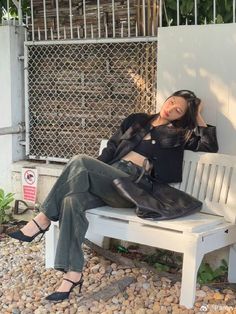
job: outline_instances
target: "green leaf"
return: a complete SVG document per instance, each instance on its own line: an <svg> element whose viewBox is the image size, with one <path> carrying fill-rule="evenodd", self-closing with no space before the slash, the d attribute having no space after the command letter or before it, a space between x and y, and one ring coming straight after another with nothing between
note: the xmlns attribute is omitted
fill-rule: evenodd
<svg viewBox="0 0 236 314"><path fill-rule="evenodd" d="M6 208L14 199L15 198L11 198L7 199L3 199L0 203L0 209L3 208L1 209L6 209Z"/></svg>
<svg viewBox="0 0 236 314"><path fill-rule="evenodd" d="M5 197L7 198L11 198L15 195L12 193L7 193Z"/></svg>
<svg viewBox="0 0 236 314"><path fill-rule="evenodd" d="M165 0L166 7L172 9L172 10L176 10L177 12L177 9L176 0L167 0L166 2Z"/></svg>
<svg viewBox="0 0 236 314"><path fill-rule="evenodd" d="M218 15L215 22L218 23L223 23L232 22L232 0L217 0L216 3L216 11ZM213 0L202 0L197 2L198 12L198 23L203 24L205 23L205 18L207 23L213 23ZM182 0L180 3L180 22L181 24L185 23L186 19L188 20L188 23L193 24L194 22L194 0ZM163 12L164 22L171 24L176 25L177 21L177 5L176 0L163 0L165 9L166 7L166 14L164 9ZM166 16L169 18L167 22Z"/></svg>
<svg viewBox="0 0 236 314"><path fill-rule="evenodd" d="M229 12L232 12L233 8L232 3L232 1L226 0L225 1L224 6L225 4L225 10Z"/></svg>
<svg viewBox="0 0 236 314"><path fill-rule="evenodd" d="M220 24L224 23L223 18L219 13L216 17L216 21L214 21L218 24Z"/></svg>
<svg viewBox="0 0 236 314"><path fill-rule="evenodd" d="M158 263L155 263L154 266L158 271L164 271L168 272L170 269L170 267L166 265Z"/></svg>
<svg viewBox="0 0 236 314"><path fill-rule="evenodd" d="M4 190L2 189L0 189L0 199L4 198Z"/></svg>
<svg viewBox="0 0 236 314"><path fill-rule="evenodd" d="M228 265L225 259L223 259L221 260L222 266L225 266L228 270Z"/></svg>
<svg viewBox="0 0 236 314"><path fill-rule="evenodd" d="M185 0L185 2L184 0L180 6L180 11L182 15L187 15L193 10L194 2L191 0Z"/></svg>
<svg viewBox="0 0 236 314"><path fill-rule="evenodd" d="M7 193L6 195L3 189L0 189L0 223L5 223L9 221L10 219L10 215L5 211L11 208L10 204L14 201L14 194L12 193Z"/></svg>
<svg viewBox="0 0 236 314"><path fill-rule="evenodd" d="M220 280L227 272L228 270L228 266L226 261L224 260L222 260L220 266L214 270L211 267L208 263L202 263L199 268L197 279L198 282L202 284L205 284L216 280Z"/></svg>

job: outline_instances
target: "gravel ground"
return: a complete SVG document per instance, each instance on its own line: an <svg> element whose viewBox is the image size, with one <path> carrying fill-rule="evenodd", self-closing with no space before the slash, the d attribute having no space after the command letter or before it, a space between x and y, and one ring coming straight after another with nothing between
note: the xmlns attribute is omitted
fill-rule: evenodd
<svg viewBox="0 0 236 314"><path fill-rule="evenodd" d="M0 273L0 314L50 314L55 313L59 314L63 313L72 314L76 313L127 314L150 314L154 313L161 314L174 313L172 314L183 313L236 313L236 296L233 291L226 289L222 291L212 290L206 286L198 287L196 300L194 308L190 310L178 305L180 292L180 283L171 284L169 278L162 278L157 281L156 276L144 269L125 269L95 254L87 247L84 248L85 252L86 264L84 271L84 283L81 294L98 291L112 282L125 276L135 276L137 281L129 286L125 291L115 296L106 302L102 301L92 301L89 306L80 306L80 298L77 287L71 294L69 300L60 303L54 304L44 300L45 296L53 291L60 282L62 277L62 273L54 270L44 268L44 241L29 243L21 243L15 240L7 238L3 238L0 242L0 260L1 264Z"/></svg>

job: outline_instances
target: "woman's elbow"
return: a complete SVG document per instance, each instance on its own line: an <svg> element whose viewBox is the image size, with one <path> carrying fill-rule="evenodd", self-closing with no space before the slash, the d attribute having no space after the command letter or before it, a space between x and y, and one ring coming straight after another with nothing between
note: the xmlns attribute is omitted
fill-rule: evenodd
<svg viewBox="0 0 236 314"><path fill-rule="evenodd" d="M216 143L213 145L209 146L208 152L213 153L217 153L219 149L218 144Z"/></svg>

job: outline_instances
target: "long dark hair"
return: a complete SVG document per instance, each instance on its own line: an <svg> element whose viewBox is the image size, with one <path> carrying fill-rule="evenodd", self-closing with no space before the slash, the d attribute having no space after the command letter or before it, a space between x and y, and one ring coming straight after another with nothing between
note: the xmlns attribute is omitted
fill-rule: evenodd
<svg viewBox="0 0 236 314"><path fill-rule="evenodd" d="M197 126L197 122L196 120L198 108L201 102L201 98L200 100L192 91L188 90L179 90L175 92L170 96L167 99L173 96L176 96L181 97L185 99L187 103L187 110L186 112L180 119L172 121L172 123L175 127L180 128L186 128L191 130L195 128Z"/></svg>

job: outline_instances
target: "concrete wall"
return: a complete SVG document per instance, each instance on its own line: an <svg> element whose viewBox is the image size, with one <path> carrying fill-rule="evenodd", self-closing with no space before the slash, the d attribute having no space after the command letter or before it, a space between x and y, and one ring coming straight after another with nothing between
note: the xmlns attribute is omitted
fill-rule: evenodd
<svg viewBox="0 0 236 314"><path fill-rule="evenodd" d="M45 199L54 184L61 173L64 166L63 164L49 164L30 161L23 160L25 161L20 161L13 163L12 168L12 176L13 190L15 194L15 198L22 200L23 196L22 193L22 167L32 167L37 169L38 173L37 199L37 203L42 203Z"/></svg>
<svg viewBox="0 0 236 314"><path fill-rule="evenodd" d="M158 110L164 100L173 92L179 89L192 89L203 100L204 104L203 115L207 122L216 125L220 149L220 152L230 154L236 155L236 49L236 24L218 24L216 25L166 27L159 29L158 40Z"/></svg>
<svg viewBox="0 0 236 314"><path fill-rule="evenodd" d="M20 27L8 26L0 26L0 92L1 96L0 103L0 127L6 127L15 126L24 120L24 104L23 97L24 93L23 84L23 62L18 60L18 56L23 56L24 29ZM7 192L12 190L11 181L11 168L12 162L24 158L24 148L19 144L19 140L22 140L22 135L15 134L13 135L0 135L0 187L4 188Z"/></svg>
<svg viewBox="0 0 236 314"><path fill-rule="evenodd" d="M207 122L217 126L217 132L220 152L229 154L236 155L236 52L236 24L218 24L216 25L166 27L159 29L158 38L158 70L157 74L158 92L158 100L157 106L158 110L165 99L173 92L179 89L189 89L194 91L203 101L204 105L203 116ZM215 267L219 266L223 258L228 260L228 249L225 248L206 255L205 260Z"/></svg>

